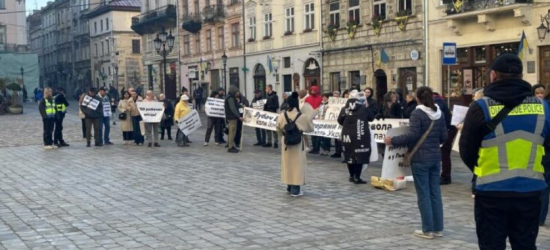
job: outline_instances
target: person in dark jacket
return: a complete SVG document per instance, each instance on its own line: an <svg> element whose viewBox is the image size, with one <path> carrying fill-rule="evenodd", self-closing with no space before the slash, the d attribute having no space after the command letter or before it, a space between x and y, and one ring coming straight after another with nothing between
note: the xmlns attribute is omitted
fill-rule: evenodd
<svg viewBox="0 0 550 250"><path fill-rule="evenodd" d="M161 140L164 140L165 132L166 132L168 140L172 140L172 127L174 124L173 116L174 114L174 107L171 101L172 100L166 99L164 94L160 94L158 98L159 101L164 103L163 104L165 109L163 118L160 124L161 136Z"/></svg>
<svg viewBox="0 0 550 250"><path fill-rule="evenodd" d="M399 102L398 104L398 97L397 93L393 91L390 91L384 95L384 101L381 107L379 115L378 114L377 119L383 118L385 119L389 118L400 119L402 118L402 108L400 104Z"/></svg>
<svg viewBox="0 0 550 250"><path fill-rule="evenodd" d="M284 93L283 94L283 102L280 107L280 112L283 112L289 108L288 99L289 95L291 95L291 92L286 92Z"/></svg>
<svg viewBox="0 0 550 250"><path fill-rule="evenodd" d="M447 129L448 135L447 139L441 148L442 162L442 169L440 183L442 185L446 185L451 184L452 180L451 176L452 164L451 157L452 147L456 136L459 130L454 126L451 125L451 115L450 110L446 101L436 92L434 92L434 100L436 104L440 107L441 111L444 116Z"/></svg>
<svg viewBox="0 0 550 250"><path fill-rule="evenodd" d="M223 118L213 117L208 116L207 119L207 128L205 136L205 141L204 146L208 146L212 132L214 131L215 135L214 134L215 144L218 146L221 142L219 139L218 134L221 133L223 134L222 129ZM213 91L210 95L209 97L212 98L219 98L219 95L217 91Z"/></svg>
<svg viewBox="0 0 550 250"><path fill-rule="evenodd" d="M395 91L396 94L397 92L397 102L400 104L401 108L401 114L403 115L405 109L407 104L406 99L406 95L404 90L400 88L396 88Z"/></svg>
<svg viewBox="0 0 550 250"><path fill-rule="evenodd" d="M94 131L95 146L103 146L100 141L101 136L100 129L100 123L103 116L103 106L102 101L97 95L97 89L92 87L84 98L82 103L80 107L81 111L84 113L86 122L85 126L86 128L86 133L87 147L90 147L92 134L91 133L92 127L93 125Z"/></svg>
<svg viewBox="0 0 550 250"><path fill-rule="evenodd" d="M537 249L536 240L538 233L541 208L540 194L547 186L544 179L544 168L539 160L544 153L541 147L548 147L548 132L550 128L550 106L532 95L531 84L523 80L523 63L516 54L503 54L496 58L490 68L491 83L484 90L484 98L473 103L466 114L459 143L460 155L466 166L477 175L474 206L478 241L480 249L505 249L508 237L512 249ZM489 129L488 124L504 107L514 109L493 129Z"/></svg>
<svg viewBox="0 0 550 250"><path fill-rule="evenodd" d="M231 85L229 89L229 94L225 102L225 114L226 122L228 126L229 130L228 137L228 153L238 153L239 151L235 146L235 139L237 128L237 123L240 119L242 122L242 118L239 111L239 103L236 96L239 90L237 86Z"/></svg>
<svg viewBox="0 0 550 250"><path fill-rule="evenodd" d="M416 109L417 105L417 103L416 98L415 98L413 93L409 93L408 95L407 93L406 99L407 105L406 103L406 108L404 109L403 118L409 119L412 112Z"/></svg>
<svg viewBox="0 0 550 250"><path fill-rule="evenodd" d="M260 104L265 101L265 99L262 94L262 90L257 90L254 92L255 96L252 101L252 106L255 108L264 110L265 103L264 105ZM266 144L266 131L265 129L255 128L257 143L253 145L256 146L262 146Z"/></svg>
<svg viewBox="0 0 550 250"><path fill-rule="evenodd" d="M244 95L242 95L240 91L237 91L236 95L235 96L239 104L238 109L239 109L239 113L241 118L243 117L244 109L244 107L249 107L250 105L249 101L247 99ZM235 139L235 144L236 148L240 149L242 133L243 123L240 119L237 122L237 129Z"/></svg>
<svg viewBox="0 0 550 250"><path fill-rule="evenodd" d="M545 99L545 95L546 89L544 85L540 84L535 84L534 86L533 84L532 91L534 96L542 100Z"/></svg>
<svg viewBox="0 0 550 250"><path fill-rule="evenodd" d="M418 150L413 156L411 162L411 167L415 185L422 224L422 229L414 232L414 236L430 239L434 237L441 237L443 229L443 207L439 183L441 166L440 162L441 156L440 145L446 141L448 135L444 117L441 110L434 102L432 90L428 87L422 86L417 89L416 94L418 104L418 108L412 112L410 119L410 130L405 134L394 137L386 136L385 141L386 145L392 145L396 147L405 146L412 150L433 122L433 128L429 132L425 141L420 145Z"/></svg>
<svg viewBox="0 0 550 250"><path fill-rule="evenodd" d="M66 113L66 109L69 105L67 100L63 89L60 86L57 90L57 94L54 99L55 101L55 107L56 111L55 120L54 143L58 147L63 147L70 146L63 139L63 122Z"/></svg>
<svg viewBox="0 0 550 250"><path fill-rule="evenodd" d="M368 102L365 100L364 104L358 99L359 95L357 90L352 90L350 93L350 97L344 107L341 111L338 118L338 122L342 127L342 131L341 135L343 147L345 148L344 152L345 160L348 166L348 170L350 175L349 181L358 184L366 184L367 182L361 179L361 174L363 170L363 166L370 163L371 148L369 122L373 121L375 116L368 107Z"/></svg>
<svg viewBox="0 0 550 250"><path fill-rule="evenodd" d="M52 133L53 133L55 121L55 115L56 115L54 99L52 96L52 92L51 88L47 87L44 90L44 97L39 103L39 110L42 118L43 124L43 137L44 149L50 149L57 148L57 146L53 145Z"/></svg>
<svg viewBox="0 0 550 250"><path fill-rule="evenodd" d="M374 115L378 114L378 105L377 101L373 98L374 94L374 90L372 88L368 87L366 88L365 88L364 92L366 99L367 104L368 102L368 107Z"/></svg>
<svg viewBox="0 0 550 250"><path fill-rule="evenodd" d="M201 86L197 86L193 93L193 96L195 100L195 109L200 112L202 108L203 92L203 90Z"/></svg>
<svg viewBox="0 0 550 250"><path fill-rule="evenodd" d="M539 226L544 226L547 217L550 200L550 152L550 145L545 145L544 149L546 153L542 159L542 164L544 168L544 176L547 186L541 194L541 199L542 203L540 216L539 221ZM544 101L550 104L550 89L545 89L544 97L543 101ZM538 97L536 92L536 90L541 88L534 84L533 89L533 95ZM543 86L545 85L540 85Z"/></svg>
<svg viewBox="0 0 550 250"><path fill-rule="evenodd" d="M270 83L266 87L267 100L265 105L264 107L264 111L267 111L275 113L279 110L279 99L276 92L274 90L273 92L273 87ZM262 146L265 147L271 147L278 148L278 136L277 132L273 131L266 131L267 138L266 140L266 144ZM273 140L274 144L271 144Z"/></svg>

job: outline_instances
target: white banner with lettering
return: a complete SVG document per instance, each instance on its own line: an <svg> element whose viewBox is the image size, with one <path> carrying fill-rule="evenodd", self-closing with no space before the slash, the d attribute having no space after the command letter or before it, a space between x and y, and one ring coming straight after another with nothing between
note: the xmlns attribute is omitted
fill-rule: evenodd
<svg viewBox="0 0 550 250"><path fill-rule="evenodd" d="M267 101L267 99L261 99L263 100L259 100L253 103L252 102L252 107L255 109L259 110L263 110L265 105Z"/></svg>
<svg viewBox="0 0 550 250"><path fill-rule="evenodd" d="M188 136L194 132L199 128L202 126L199 114L196 110L192 110L191 112L182 118L178 121L178 126L181 131L187 136Z"/></svg>
<svg viewBox="0 0 550 250"><path fill-rule="evenodd" d="M340 139L341 135L342 127L343 126L339 125L337 121L329 120L313 120L314 128L314 132L310 133L306 133L307 135L324 137L336 139Z"/></svg>
<svg viewBox="0 0 550 250"><path fill-rule="evenodd" d="M326 109L324 120L331 120L336 121L339 115L341 110L345 105L348 99L347 98L329 97L328 103Z"/></svg>
<svg viewBox="0 0 550 250"><path fill-rule="evenodd" d="M386 179L392 180L398 177L403 177L411 175L411 169L409 168L403 167L403 160L408 148L407 146L399 147L387 146L386 144L382 169L381 178ZM404 127L395 128L388 131L386 135L393 137L397 136L402 135L410 128Z"/></svg>
<svg viewBox="0 0 550 250"><path fill-rule="evenodd" d="M163 116L164 111L164 107L163 102L145 102L141 101L143 102L137 102L136 104L144 123L160 123Z"/></svg>
<svg viewBox="0 0 550 250"><path fill-rule="evenodd" d="M243 121L243 125L251 127L259 128L274 131L276 131L276 125L279 114L271 112L245 107L244 110Z"/></svg>
<svg viewBox="0 0 550 250"><path fill-rule="evenodd" d="M205 109L206 115L210 117L225 118L225 106L224 108L225 101L222 99L208 97L205 104Z"/></svg>
<svg viewBox="0 0 550 250"><path fill-rule="evenodd" d="M407 119L387 119L383 120L373 120L375 121L369 123L371 130L372 133L374 133L374 138L377 143L384 143L384 139L387 132L393 128L404 127L410 126L409 125L409 120Z"/></svg>

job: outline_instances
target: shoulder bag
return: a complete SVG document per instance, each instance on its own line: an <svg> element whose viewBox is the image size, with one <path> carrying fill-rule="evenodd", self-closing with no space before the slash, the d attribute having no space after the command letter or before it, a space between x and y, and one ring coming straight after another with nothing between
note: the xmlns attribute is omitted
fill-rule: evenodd
<svg viewBox="0 0 550 250"><path fill-rule="evenodd" d="M417 152L420 147L424 142L427 138L428 135L431 131L434 125L435 121L433 119L429 127L416 144L411 151L408 151L405 155L403 161L403 166L406 167L410 167L413 155Z"/></svg>

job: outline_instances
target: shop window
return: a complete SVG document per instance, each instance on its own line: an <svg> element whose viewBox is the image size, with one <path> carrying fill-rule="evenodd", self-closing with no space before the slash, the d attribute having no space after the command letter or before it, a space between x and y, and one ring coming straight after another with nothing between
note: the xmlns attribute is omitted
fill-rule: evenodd
<svg viewBox="0 0 550 250"><path fill-rule="evenodd" d="M334 73L330 73L330 79L331 87L332 91L341 91L340 80L340 72L332 72Z"/></svg>
<svg viewBox="0 0 550 250"><path fill-rule="evenodd" d="M283 60L283 67L286 68L290 68L291 66L291 58L289 57L284 57Z"/></svg>
<svg viewBox="0 0 550 250"><path fill-rule="evenodd" d="M474 53L475 63L477 64L486 63L486 47L475 47L474 49Z"/></svg>
<svg viewBox="0 0 550 250"><path fill-rule="evenodd" d="M239 68L237 67L233 68L230 68L230 85L233 86L239 87Z"/></svg>
<svg viewBox="0 0 550 250"><path fill-rule="evenodd" d="M493 45L495 52L495 58L502 54L510 53L515 54L519 53L518 52L519 43L511 43L507 44Z"/></svg>
<svg viewBox="0 0 550 250"><path fill-rule="evenodd" d="M457 51L457 59L459 64L468 64L468 48L458 48Z"/></svg>

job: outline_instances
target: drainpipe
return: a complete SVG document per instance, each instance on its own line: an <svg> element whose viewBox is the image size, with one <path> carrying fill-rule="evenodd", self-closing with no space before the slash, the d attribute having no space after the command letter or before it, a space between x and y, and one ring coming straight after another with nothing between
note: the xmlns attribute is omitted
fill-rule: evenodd
<svg viewBox="0 0 550 250"><path fill-rule="evenodd" d="M177 81L179 81L179 88L177 88L176 93L176 97L177 97L179 92L182 88L183 85L181 73L181 66L182 68L181 61L181 47L180 43L181 41L181 37L179 23L179 16L180 18L179 11L179 2L180 1L176 0L176 16L177 14L176 23L177 36L178 56L177 62L178 68L178 72L175 74L178 75ZM191 91L191 87L189 85L189 93L193 93Z"/></svg>
<svg viewBox="0 0 550 250"><path fill-rule="evenodd" d="M322 17L323 11L323 7L322 0L318 2L320 2L320 12L318 16L319 16L319 29L318 29L320 40L321 56L320 57L320 80L322 88L320 89L324 89L325 84L324 81L323 59L323 44L322 27L323 21L322 23L323 18Z"/></svg>
<svg viewBox="0 0 550 250"><path fill-rule="evenodd" d="M246 68L247 63L246 56L246 27L245 23L246 19L245 12L245 2L246 1L242 0L242 18L243 38L243 68ZM246 96L248 94L246 90L247 90L247 72L243 70L244 80L244 92Z"/></svg>
<svg viewBox="0 0 550 250"><path fill-rule="evenodd" d="M429 10L428 6L429 2L428 0L424 0L423 3L424 15L423 19L424 35L423 39L424 45L424 77L423 86L428 86L429 84L429 51L428 44L429 38L428 17Z"/></svg>

